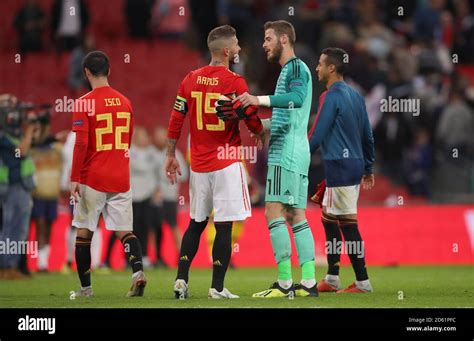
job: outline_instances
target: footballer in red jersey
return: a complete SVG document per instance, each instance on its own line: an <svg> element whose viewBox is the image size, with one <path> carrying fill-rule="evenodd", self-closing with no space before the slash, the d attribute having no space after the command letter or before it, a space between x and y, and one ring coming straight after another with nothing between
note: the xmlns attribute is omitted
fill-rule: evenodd
<svg viewBox="0 0 474 341"><path fill-rule="evenodd" d="M83 59L83 70L93 90L76 101L72 129L76 134L71 174L71 196L75 199L74 215L72 224L77 230L75 253L78 273L82 288L73 295L78 296L93 296L90 271L91 263L90 244L101 214L103 215L107 229L114 231L121 240L133 271L132 285L126 296L143 296L146 280L143 270L141 246L139 241L133 233L133 218L129 166L129 151L133 129L133 113L130 101L123 95L109 86L108 79L110 70L108 57L101 51L92 51Z"/></svg>
<svg viewBox="0 0 474 341"><path fill-rule="evenodd" d="M188 298L188 274L191 263L197 251L200 237L208 222L209 216L213 212L216 234L213 246L213 275L211 287L208 294L209 298L239 298L224 287L224 279L231 256L231 244L232 222L244 220L251 215L251 210L246 175L239 153L225 152L241 150L239 123L242 119L250 131L263 142L263 127L254 107L243 108L237 103L233 105L231 99L249 90L243 77L229 70L229 64L237 58L240 50L235 29L227 24L214 29L209 33L207 42L212 58L209 65L193 71L186 76L180 86L168 126L168 148L165 166L168 178L172 183L176 182L176 173L180 175L179 164L175 156L175 149L185 118L190 120L191 169L190 174L190 212L191 220L183 237L178 266L178 272L174 287L175 298Z"/></svg>
<svg viewBox="0 0 474 341"><path fill-rule="evenodd" d="M130 188L130 172L128 152L131 142L131 138L133 131L133 113L131 104L128 98L109 86L100 86L78 99L84 103L94 103L95 112L91 113L85 112L75 112L73 116L73 132L87 132L88 144L82 168L72 168L71 180L88 186L99 192L127 192Z"/></svg>

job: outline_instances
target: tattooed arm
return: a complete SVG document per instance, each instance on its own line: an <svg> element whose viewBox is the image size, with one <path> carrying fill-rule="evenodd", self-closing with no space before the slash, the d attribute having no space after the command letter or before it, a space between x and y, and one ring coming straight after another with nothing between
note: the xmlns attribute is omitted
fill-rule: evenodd
<svg viewBox="0 0 474 341"><path fill-rule="evenodd" d="M168 138L167 156L166 159L165 164L165 168L168 180L173 184L177 183L177 178L176 173L181 176L181 172L180 165L176 157L176 146L177 140L175 139Z"/></svg>

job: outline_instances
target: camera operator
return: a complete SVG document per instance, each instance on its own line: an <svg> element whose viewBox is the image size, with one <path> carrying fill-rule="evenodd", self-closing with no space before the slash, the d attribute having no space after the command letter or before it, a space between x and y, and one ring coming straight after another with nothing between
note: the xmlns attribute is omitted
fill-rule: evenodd
<svg viewBox="0 0 474 341"><path fill-rule="evenodd" d="M28 232L32 203L31 192L34 187L34 164L29 154L34 133L39 125L34 117L29 117L22 110L18 109L19 104L16 98L10 95L0 95L0 141L0 201L3 207L3 228L0 234L0 239L4 244L15 242L26 241ZM26 277L17 269L21 254L0 254L0 278L7 279L21 279Z"/></svg>

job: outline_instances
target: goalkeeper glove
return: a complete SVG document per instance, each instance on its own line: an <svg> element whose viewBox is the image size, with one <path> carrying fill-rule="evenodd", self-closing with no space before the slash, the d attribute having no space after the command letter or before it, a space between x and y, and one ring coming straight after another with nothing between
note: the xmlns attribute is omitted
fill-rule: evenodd
<svg viewBox="0 0 474 341"><path fill-rule="evenodd" d="M249 118L257 113L257 110L253 107L249 106L245 108L243 107L241 102L238 100L232 104L232 100L235 98L235 94L227 94L225 95L221 95L218 101L216 101L216 113L219 118L224 121L248 119Z"/></svg>

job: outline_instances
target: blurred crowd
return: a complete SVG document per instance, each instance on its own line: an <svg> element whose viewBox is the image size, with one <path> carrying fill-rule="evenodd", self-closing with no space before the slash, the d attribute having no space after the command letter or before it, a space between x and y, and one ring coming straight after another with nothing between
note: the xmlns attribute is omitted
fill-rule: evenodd
<svg viewBox="0 0 474 341"><path fill-rule="evenodd" d="M188 0L123 0L123 11L129 37L136 39L182 39L190 46L202 52L204 60L208 57L206 42L207 34L213 27L229 23L237 29L239 42L242 47L239 64L233 66L234 71L245 75L252 93L259 94L273 93L279 67L266 62L261 45L263 41L263 25L266 20L286 19L294 24L297 34L296 54L314 70L321 50L329 46L343 47L349 54L349 71L345 78L364 95L376 141L377 159L377 171L390 178L394 184L406 186L411 194L442 202L469 200L474 192L474 113L474 0L377 0L255 0ZM18 48L25 52L43 49L42 32L48 25L57 51L71 51L69 81L70 89L79 94L85 85L80 62L86 53L96 48L93 34L86 33L90 15L86 0L55 0L48 17L34 0L27 0L24 7L15 15L14 26L18 33ZM417 99L421 111L415 116L412 112L396 111L381 111L381 100L388 99ZM310 182L316 182L324 175L319 155L314 155ZM317 112L319 94L324 90L314 74L313 115ZM263 187L265 179L264 165L257 165L255 172L256 179ZM67 15L72 6L78 11L75 16ZM266 160L261 156L259 163Z"/></svg>

